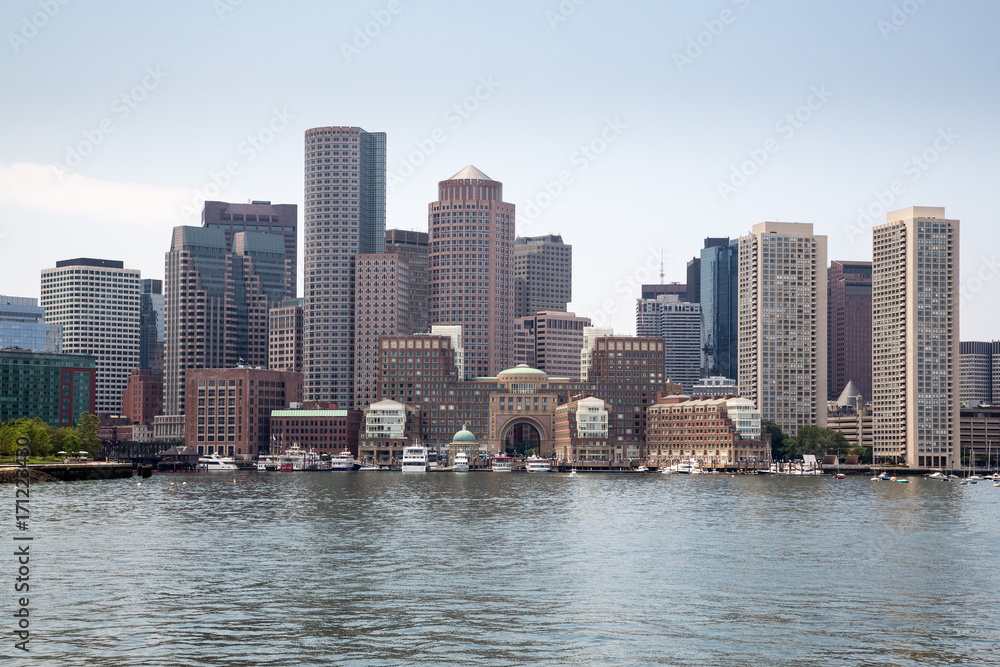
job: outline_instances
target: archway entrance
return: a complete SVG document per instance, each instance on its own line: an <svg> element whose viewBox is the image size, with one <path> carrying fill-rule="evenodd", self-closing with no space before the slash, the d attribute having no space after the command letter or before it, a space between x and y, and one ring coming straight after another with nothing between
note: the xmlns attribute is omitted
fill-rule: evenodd
<svg viewBox="0 0 1000 667"><path fill-rule="evenodd" d="M510 425L505 431L503 439L503 446L507 453L520 456L539 455L541 446L541 436L537 427L533 423L521 421Z"/></svg>

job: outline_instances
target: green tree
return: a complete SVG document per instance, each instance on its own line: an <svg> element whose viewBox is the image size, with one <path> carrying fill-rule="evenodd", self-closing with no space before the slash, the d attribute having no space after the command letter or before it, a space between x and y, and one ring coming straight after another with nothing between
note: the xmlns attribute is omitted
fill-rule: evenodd
<svg viewBox="0 0 1000 667"><path fill-rule="evenodd" d="M0 422L0 456L7 457L13 457L16 446L17 431L14 422Z"/></svg>
<svg viewBox="0 0 1000 667"><path fill-rule="evenodd" d="M814 426L804 426L799 429L793 446L795 457L800 457L807 454L815 455L819 458L828 454L840 457L846 455L849 449L849 445L841 432L831 429Z"/></svg>
<svg viewBox="0 0 1000 667"><path fill-rule="evenodd" d="M788 442L793 442L782 430L775 422L764 420L762 424L771 437L772 459L778 460L792 457L787 450Z"/></svg>
<svg viewBox="0 0 1000 667"><path fill-rule="evenodd" d="M79 449L88 451L91 456L96 455L101 449L103 445L98 435L98 430L100 425L100 421L98 417L85 412L81 414L76 426L74 432L79 441Z"/></svg>
<svg viewBox="0 0 1000 667"><path fill-rule="evenodd" d="M848 453L850 455L857 455L859 463L863 463L872 464L872 451L870 447L865 447L858 445L854 445L849 448Z"/></svg>

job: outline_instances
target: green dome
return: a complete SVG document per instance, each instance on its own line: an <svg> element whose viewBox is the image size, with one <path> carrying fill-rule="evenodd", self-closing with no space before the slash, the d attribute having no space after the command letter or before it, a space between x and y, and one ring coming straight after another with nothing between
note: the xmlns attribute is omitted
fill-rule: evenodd
<svg viewBox="0 0 1000 667"><path fill-rule="evenodd" d="M464 428L453 436L452 442L476 442L476 436L471 432Z"/></svg>
<svg viewBox="0 0 1000 667"><path fill-rule="evenodd" d="M497 377L501 377L517 375L537 375L544 376L548 374L541 370L530 367L525 364L518 365L518 366L504 370L498 373Z"/></svg>

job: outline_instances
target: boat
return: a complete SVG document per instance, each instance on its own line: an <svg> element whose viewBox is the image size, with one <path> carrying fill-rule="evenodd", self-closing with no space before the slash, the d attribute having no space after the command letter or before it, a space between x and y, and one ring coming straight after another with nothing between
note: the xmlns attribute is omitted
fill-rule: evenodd
<svg viewBox="0 0 1000 667"><path fill-rule="evenodd" d="M278 457L270 455L262 455L258 457L257 464L257 471L276 471L278 468Z"/></svg>
<svg viewBox="0 0 1000 667"><path fill-rule="evenodd" d="M491 469L494 472L511 472L512 466L512 461L511 457L504 455L497 455L492 458Z"/></svg>
<svg viewBox="0 0 1000 667"><path fill-rule="evenodd" d="M843 473L839 473L839 472L834 475L834 479L845 479L846 477L847 476Z"/></svg>
<svg viewBox="0 0 1000 667"><path fill-rule="evenodd" d="M226 471L237 470L238 468L233 459L224 459L219 457L215 454L210 454L206 456L199 458L198 466L200 470L211 471Z"/></svg>
<svg viewBox="0 0 1000 667"><path fill-rule="evenodd" d="M362 471L381 471L384 469L378 465L372 464L367 464L362 466L357 470Z"/></svg>
<svg viewBox="0 0 1000 667"><path fill-rule="evenodd" d="M405 473L419 472L422 473L427 471L427 448L417 443L404 447L403 452L401 471Z"/></svg>
<svg viewBox="0 0 1000 667"><path fill-rule="evenodd" d="M547 472L551 472L551 460L544 458L535 456L526 459L526 471L530 473Z"/></svg>
<svg viewBox="0 0 1000 667"><path fill-rule="evenodd" d="M355 470L356 462L353 455L350 451L345 449L330 458L330 470L335 471L351 471Z"/></svg>
<svg viewBox="0 0 1000 667"><path fill-rule="evenodd" d="M641 465L634 469L634 472L641 473L649 472L649 468L645 465Z"/></svg>
<svg viewBox="0 0 1000 667"><path fill-rule="evenodd" d="M943 473L939 471L926 475L930 479L945 479L948 477Z"/></svg>
<svg viewBox="0 0 1000 667"><path fill-rule="evenodd" d="M457 452L454 458L454 463L452 467L452 472L469 472L470 468L469 463L469 458L467 452Z"/></svg>
<svg viewBox="0 0 1000 667"><path fill-rule="evenodd" d="M305 468L306 453L297 445L294 444L286 448L285 452L278 457L278 470L282 472L303 471Z"/></svg>
<svg viewBox="0 0 1000 667"><path fill-rule="evenodd" d="M688 461L679 463L669 468L677 474L704 474L704 470L698 466L697 460L689 459Z"/></svg>
<svg viewBox="0 0 1000 667"><path fill-rule="evenodd" d="M572 468L569 474L572 475L577 475L578 473L577 469L576 468Z"/></svg>

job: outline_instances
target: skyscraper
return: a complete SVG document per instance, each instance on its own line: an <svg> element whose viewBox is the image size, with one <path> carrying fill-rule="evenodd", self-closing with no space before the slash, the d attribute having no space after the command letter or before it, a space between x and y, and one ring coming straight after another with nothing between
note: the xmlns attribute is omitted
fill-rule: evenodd
<svg viewBox="0 0 1000 667"><path fill-rule="evenodd" d="M714 239L706 239L706 247L701 251L700 264L701 274L699 292L701 311L701 378L717 376L738 380L738 349L739 345L738 326L739 242L728 238Z"/></svg>
<svg viewBox="0 0 1000 667"><path fill-rule="evenodd" d="M491 376L511 366L512 357L514 308L513 261L515 206L502 201L502 183L492 179L470 164L447 180L439 182L439 198L428 206L430 249L429 284L430 324L462 325L465 354L465 372L468 377Z"/></svg>
<svg viewBox="0 0 1000 667"><path fill-rule="evenodd" d="M994 405L1000 400L1000 341L961 341L960 346L960 400L971 408L984 403Z"/></svg>
<svg viewBox="0 0 1000 667"><path fill-rule="evenodd" d="M56 268L41 270L41 304L45 311L45 321L62 325L62 352L70 354L90 354L96 359L96 410L103 414L119 414L121 410L121 397L131 370L139 366L140 292L140 271L124 268L123 262L103 259L79 258L56 262Z"/></svg>
<svg viewBox="0 0 1000 667"><path fill-rule="evenodd" d="M524 364L545 371L549 376L567 378L574 381L579 381L580 369L580 354L583 344L583 328L592 326L590 318L577 316L573 313L554 311L542 311L527 317L515 319L515 339L513 365Z"/></svg>
<svg viewBox="0 0 1000 667"><path fill-rule="evenodd" d="M355 406L364 407L378 400L378 380L380 361L379 338L383 336L407 335L411 333L409 294L409 267L406 256L398 253L368 253L356 255L355 263Z"/></svg>
<svg viewBox="0 0 1000 667"><path fill-rule="evenodd" d="M872 263L860 261L831 261L828 273L828 379L827 396L832 397L839 396L850 381L854 382L866 402L872 401Z"/></svg>
<svg viewBox="0 0 1000 667"><path fill-rule="evenodd" d="M59 324L45 322L45 309L39 306L36 298L5 296L0 294L0 349L15 347L27 350L57 354L61 352L61 328Z"/></svg>
<svg viewBox="0 0 1000 667"><path fill-rule="evenodd" d="M560 235L547 235L536 237L520 237L515 239L514 253L515 305L515 318L527 317L542 311L566 311L567 304L572 300L572 246L564 243Z"/></svg>
<svg viewBox="0 0 1000 667"><path fill-rule="evenodd" d="M409 319L411 330L403 333L425 333L429 332L428 305L428 268L429 254L428 233L413 231L394 229L385 232L385 252L404 255L409 268Z"/></svg>
<svg viewBox="0 0 1000 667"><path fill-rule="evenodd" d="M901 459L911 467L951 468L960 465L959 428L960 347L959 330L959 221L946 219L944 207L910 207L887 214L887 223L874 227L872 283L873 321L873 408L874 452L877 458Z"/></svg>
<svg viewBox="0 0 1000 667"><path fill-rule="evenodd" d="M701 313L699 304L683 301L675 294L662 294L653 299L641 299L637 300L636 319L636 330L639 337L655 337L664 339L664 378L682 384L686 392L691 392L700 377L700 345Z"/></svg>
<svg viewBox="0 0 1000 667"><path fill-rule="evenodd" d="M826 425L827 347L827 236L814 235L812 224L765 222L753 226L751 234L739 238L739 343L738 358L740 395L753 401L760 408L763 419L775 422L793 437L801 426Z"/></svg>
<svg viewBox="0 0 1000 667"><path fill-rule="evenodd" d="M271 370L302 372L303 361L302 340L303 325L302 298L297 299L284 299L280 306L273 307L270 312L268 329L269 343L268 366Z"/></svg>
<svg viewBox="0 0 1000 667"><path fill-rule="evenodd" d="M161 280L149 279L141 279L140 284L140 351L139 368L153 371L161 382L163 381L164 363L164 349L165 305Z"/></svg>
<svg viewBox="0 0 1000 667"><path fill-rule="evenodd" d="M386 133L369 133L358 127L331 126L309 129L305 134L304 299L304 352L305 398L310 401L335 402L342 408L354 407L354 285L353 260L358 253L383 253L385 229Z"/></svg>

